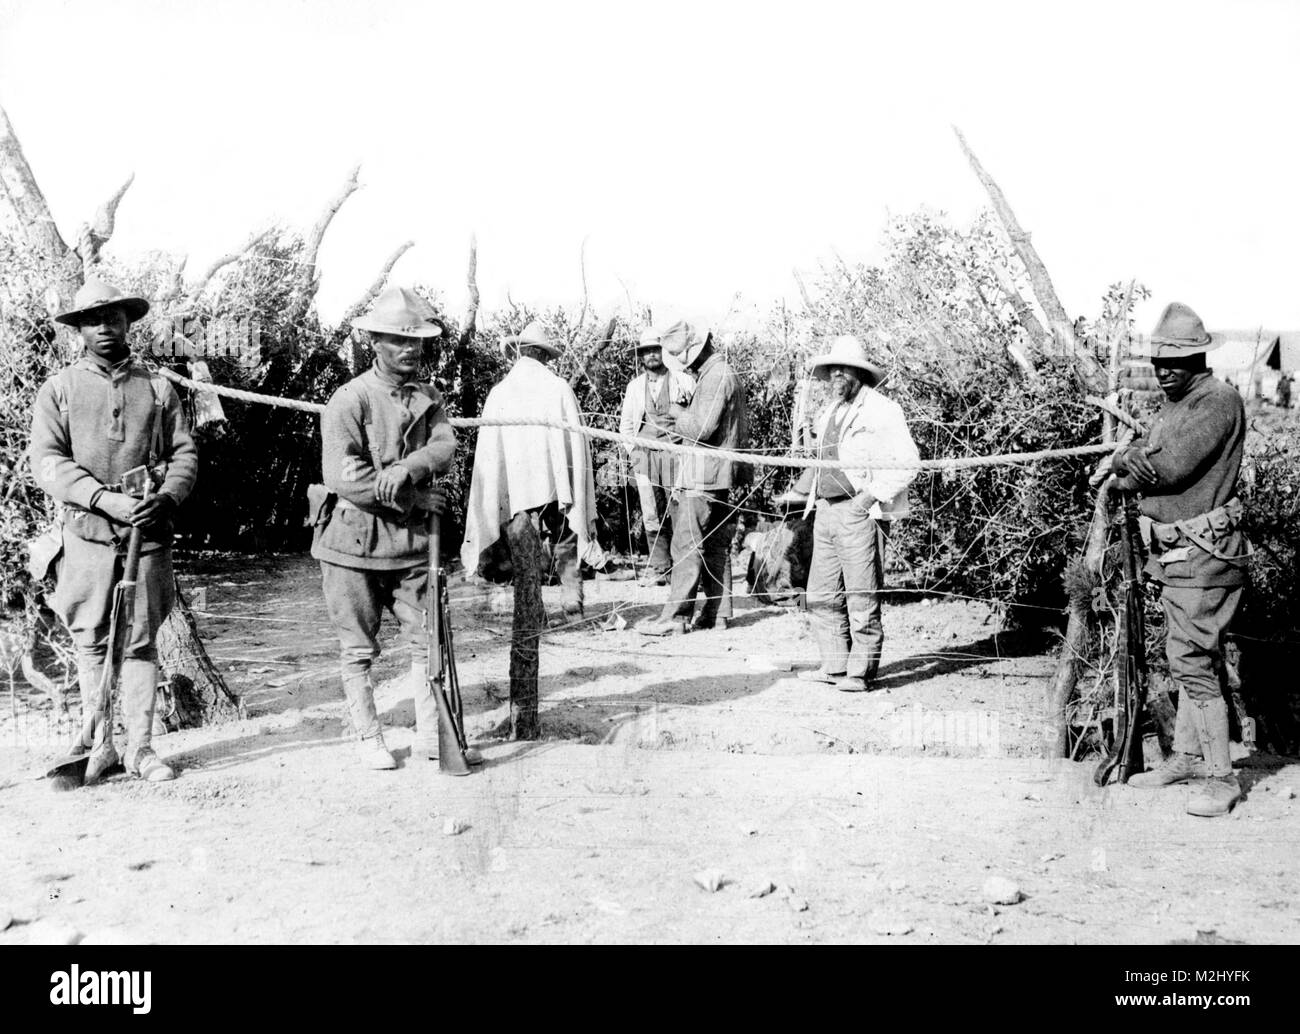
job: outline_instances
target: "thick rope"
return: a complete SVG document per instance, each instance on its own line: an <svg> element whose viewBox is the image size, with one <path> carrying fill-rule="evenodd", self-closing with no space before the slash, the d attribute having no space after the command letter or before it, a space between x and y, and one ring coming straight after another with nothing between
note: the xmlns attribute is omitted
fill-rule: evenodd
<svg viewBox="0 0 1300 1034"><path fill-rule="evenodd" d="M552 428L610 442L672 453L701 455L757 466L846 470L862 469L863 464L812 458L764 456L751 453L639 438L601 429L527 417L475 418L450 418L451 426L459 428L479 428L489 426L528 426ZM1104 455L1115 451L1115 444L1096 444L1031 452L911 461L873 458L870 465L873 469L926 469L953 472L960 469L1031 463L1052 459ZM157 372L173 382L193 390L204 391L240 401L271 405L319 415L326 408L321 404L283 398L192 380L161 366Z"/></svg>

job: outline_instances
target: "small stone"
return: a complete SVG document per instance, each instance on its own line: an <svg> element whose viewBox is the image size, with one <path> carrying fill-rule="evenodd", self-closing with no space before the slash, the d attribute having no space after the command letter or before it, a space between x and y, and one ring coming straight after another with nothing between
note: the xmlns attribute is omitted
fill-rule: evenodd
<svg viewBox="0 0 1300 1034"><path fill-rule="evenodd" d="M897 893L906 888L907 886L907 881L901 878L895 878L890 880L887 886L891 893Z"/></svg>
<svg viewBox="0 0 1300 1034"><path fill-rule="evenodd" d="M989 878L983 885L982 892L984 899L994 904L1010 905L1018 903L1023 899L1023 895L1016 883L1007 878L994 876Z"/></svg>
<svg viewBox="0 0 1300 1034"><path fill-rule="evenodd" d="M743 836L754 836L757 832L757 827L750 823L741 823L738 827Z"/></svg>
<svg viewBox="0 0 1300 1034"><path fill-rule="evenodd" d="M78 944L83 936L81 932L68 925L48 920L37 920L28 928L28 941L29 945L54 946L70 946Z"/></svg>
<svg viewBox="0 0 1300 1034"><path fill-rule="evenodd" d="M456 836L466 831L469 827L468 823L453 817L448 817L444 819L442 830L444 836Z"/></svg>
<svg viewBox="0 0 1300 1034"><path fill-rule="evenodd" d="M868 920L868 927L872 932L882 936L903 936L913 931L913 925L903 917L887 913L875 913Z"/></svg>
<svg viewBox="0 0 1300 1034"><path fill-rule="evenodd" d="M791 896L786 898L787 903L792 911L797 913L801 913L809 910L810 905L807 899L797 896Z"/></svg>
<svg viewBox="0 0 1300 1034"><path fill-rule="evenodd" d="M696 873L693 878L696 884L705 890L711 893L718 891L726 882L724 873L718 869L707 869Z"/></svg>
<svg viewBox="0 0 1300 1034"><path fill-rule="evenodd" d="M748 898L756 899L765 897L775 892L777 886L772 881L763 879L747 883L743 890L744 896Z"/></svg>
<svg viewBox="0 0 1300 1034"><path fill-rule="evenodd" d="M4 908L0 908L0 932L6 930L12 923L14 918L11 912Z"/></svg>
<svg viewBox="0 0 1300 1034"><path fill-rule="evenodd" d="M1296 796L1295 790L1289 786L1279 788L1278 793L1283 799L1294 799Z"/></svg>
<svg viewBox="0 0 1300 1034"><path fill-rule="evenodd" d="M1061 859L1064 855L1058 852L1053 852L1041 856L1039 860L1042 863L1049 863Z"/></svg>

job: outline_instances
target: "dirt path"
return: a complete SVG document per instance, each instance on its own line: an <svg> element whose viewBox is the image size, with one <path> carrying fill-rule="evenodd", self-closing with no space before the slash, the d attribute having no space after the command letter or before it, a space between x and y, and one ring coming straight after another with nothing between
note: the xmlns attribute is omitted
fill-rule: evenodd
<svg viewBox="0 0 1300 1034"><path fill-rule="evenodd" d="M542 643L544 741L517 745L490 738L505 714L508 594L457 586L454 620L471 736L484 745L485 769L464 781L440 777L435 763L407 763L413 715L399 676L407 660L394 646L381 661L380 703L402 770L375 774L353 766L316 570L300 557L208 564L191 582L207 591L203 632L250 708L248 721L168 735L157 746L184 771L174 784L147 787L124 779L59 797L29 775L56 749L59 732L37 718L6 727L0 782L0 909L17 917L0 943L25 943L62 924L95 938L166 942L653 941L1160 942L1212 938L1279 942L1300 939L1292 902L1300 895L1300 764L1256 756L1241 762L1249 795L1228 820L1194 820L1181 811L1185 789L1156 793L1091 786L1091 764L1037 761L1042 724L1037 707L1051 659L996 629L978 604L897 602L886 607L887 659L879 691L856 696L798 682L784 666L816 660L800 614L742 604L735 628L663 641L587 628L555 632ZM650 614L666 591L604 581L587 584L590 611ZM991 874L1016 881L1024 901L990 907L980 890ZM714 894L697 887L692 875L719 869L727 882ZM751 899L750 886L769 882L778 892ZM444 836L448 819L467 828Z"/></svg>

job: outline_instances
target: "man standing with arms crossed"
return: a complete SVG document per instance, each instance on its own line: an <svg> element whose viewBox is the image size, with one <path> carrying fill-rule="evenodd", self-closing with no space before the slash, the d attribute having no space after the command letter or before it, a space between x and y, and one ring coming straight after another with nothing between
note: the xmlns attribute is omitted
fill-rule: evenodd
<svg viewBox="0 0 1300 1034"><path fill-rule="evenodd" d="M730 548L736 510L729 502L730 491L746 481L750 473L733 460L695 453L681 457L678 478L680 497L674 516L670 597L658 620L637 626L642 634L660 636L685 632L695 607L696 594L702 590L705 597L699 615L689 627L693 631L717 628L725 630L732 617ZM683 321L669 326L660 334L662 347L696 377L696 388L688 406L671 405L676 435L682 443L707 449L742 450L748 446L747 400L743 383L714 346L710 329Z"/></svg>
<svg viewBox="0 0 1300 1034"><path fill-rule="evenodd" d="M1240 526L1243 510L1237 487L1246 430L1244 405L1237 391L1208 372L1205 353L1219 343L1189 306L1175 302L1167 306L1150 338L1153 367L1166 399L1148 434L1116 453L1112 460L1115 490L1138 493L1143 535L1151 551L1145 570L1162 588L1162 604L1167 624L1166 657L1179 693L1172 755L1156 769L1130 777L1129 787L1160 788L1205 776L1187 800L1187 813L1210 818L1228 813L1241 794L1231 763L1227 706L1221 683L1223 639L1242 600L1251 548Z"/></svg>
<svg viewBox="0 0 1300 1034"><path fill-rule="evenodd" d="M310 521L315 527L312 556L321 562L323 588L330 618L340 639L342 682L363 765L378 770L396 769L396 762L385 743L374 699L370 665L379 652L377 636L385 607L398 618L412 657L410 679L417 725L411 758L434 759L438 756L437 706L429 688L424 610L437 607L428 596L430 514L441 514L445 500L434 479L450 468L457 444L440 392L417 378L424 346L443 333L424 301L406 288L385 290L369 313L352 321L353 328L369 331L375 354L374 366L335 391L321 418L323 484L309 487Z"/></svg>
<svg viewBox="0 0 1300 1034"><path fill-rule="evenodd" d="M141 549L130 633L120 664L123 715L127 737L124 763L129 773L151 782L172 780L175 772L156 755L151 742L158 677L155 636L176 602L171 550L173 515L194 485L199 460L175 389L133 361L126 339L129 325L147 313L150 304L99 280L88 280L76 295L73 308L55 319L78 330L84 349L83 357L48 380L38 392L33 411L31 459L38 485L66 506L53 604L71 634L76 650L82 707L89 714L99 707L115 584L123 577L123 559L132 527L141 529ZM111 732L112 714L98 748L78 737L70 753L90 754L84 782L93 783L120 762ZM142 502L123 492L123 475L141 466L148 466L154 491Z"/></svg>
<svg viewBox="0 0 1300 1034"><path fill-rule="evenodd" d="M669 369L663 361L660 334L651 327L640 335L636 351L644 370L629 382L623 400L619 430L622 434L652 441L671 439L674 423L670 407L689 403L696 384L690 374ZM650 552L649 560L642 579L643 584L666 585L672 564L671 553L672 524L669 502L676 479L678 456L674 453L630 443L626 446L630 458L641 508L643 526Z"/></svg>

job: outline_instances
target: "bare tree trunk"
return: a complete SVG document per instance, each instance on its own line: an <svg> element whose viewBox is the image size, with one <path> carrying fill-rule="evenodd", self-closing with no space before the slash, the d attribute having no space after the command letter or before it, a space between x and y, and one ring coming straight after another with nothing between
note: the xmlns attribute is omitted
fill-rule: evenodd
<svg viewBox="0 0 1300 1034"><path fill-rule="evenodd" d="M97 261L102 247L112 235L118 205L132 182L131 177L98 209L92 224L82 228L80 251L69 248L61 236L6 114L0 107L0 195L9 201L24 232L46 257L60 263L60 279L53 286L58 297L56 307L66 306L84 280L86 267ZM178 715L185 724L198 724L214 716L238 712L240 706L207 655L178 584L176 606L159 631L157 643L162 676L172 683Z"/></svg>
<svg viewBox="0 0 1300 1034"><path fill-rule="evenodd" d="M176 586L176 606L160 629L157 638L158 658L163 677L169 683L176 710L176 719L180 728L191 728L222 720L246 717L243 702L231 692L203 648L195 621L178 582Z"/></svg>
<svg viewBox="0 0 1300 1034"><path fill-rule="evenodd" d="M0 197L8 202L22 232L42 256L59 266L58 280L52 286L56 297L50 307L52 312L66 307L83 281L80 256L67 246L58 229L46 200L26 159L20 142L4 109L0 105Z"/></svg>
<svg viewBox="0 0 1300 1034"><path fill-rule="evenodd" d="M964 153L988 195L1010 241L1027 272L1035 295L1046 316L1053 335L1065 354L1072 358L1077 376L1085 388L1092 391L1102 391L1106 383L1106 374L1098 362L1077 339L1073 327L1056 292L1046 267L1033 246L1029 234L1024 231L998 185L973 153L960 130L954 126L954 131Z"/></svg>
<svg viewBox="0 0 1300 1034"><path fill-rule="evenodd" d="M1046 704L1052 734L1045 744L1047 757L1070 757L1067 711L1069 701L1076 688L1081 658L1087 650L1091 599L1087 592L1076 587L1069 594L1069 616L1060 658L1053 680L1048 690ZM1098 488L1084 550L1083 567L1089 575L1100 572L1106 547L1111 514L1108 482L1103 482Z"/></svg>
<svg viewBox="0 0 1300 1034"><path fill-rule="evenodd" d="M541 593L541 543L528 513L524 512L513 517L507 528L514 575L514 612L509 672L510 676L510 712L512 735L515 740L532 740L540 737L538 713L538 645L545 621Z"/></svg>

